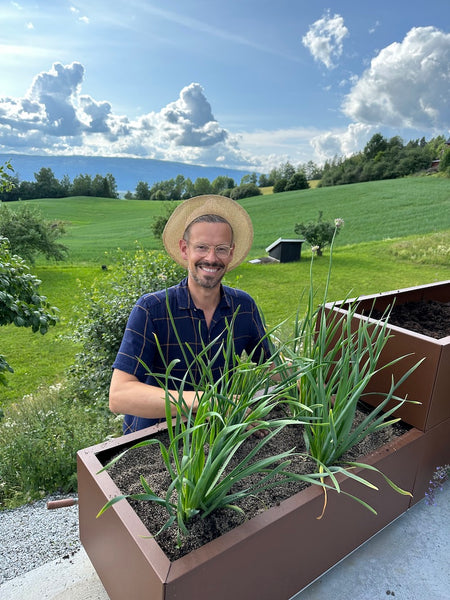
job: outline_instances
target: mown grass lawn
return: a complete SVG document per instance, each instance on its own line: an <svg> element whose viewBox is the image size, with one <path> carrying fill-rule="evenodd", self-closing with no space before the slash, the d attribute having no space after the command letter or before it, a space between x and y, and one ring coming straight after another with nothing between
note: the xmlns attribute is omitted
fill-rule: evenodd
<svg viewBox="0 0 450 600"><path fill-rule="evenodd" d="M423 177L272 194L243 200L242 204L252 217L255 233L254 242L249 258L266 256L265 248L276 239L297 237L294 231L294 223L316 220L320 210L325 220L342 217L346 223L338 237L334 254L329 300L401 288L446 279L450 277L450 183L448 179ZM1 328L0 352L5 355L16 372L9 377L10 387L0 390L0 402L7 404L18 400L41 386L52 384L64 376L64 372L73 362L78 347L65 337L70 329L70 321L83 306L82 289L90 286L94 280L105 276L102 263L113 269L115 249L132 250L138 245L150 249L161 249L161 243L151 235L151 224L154 218L166 212L167 203L89 198L31 200L47 219L60 219L66 222L67 234L63 240L71 252L66 263L50 264L41 261L32 269L42 281L41 292L47 296L51 304L60 308L60 323L45 336L11 326ZM269 324L273 325L293 316L303 293L309 288L311 252L304 246L301 262L282 264L243 264L227 276L226 282L244 289L255 297ZM328 270L328 251L323 257L315 259L313 272L319 302Z"/></svg>

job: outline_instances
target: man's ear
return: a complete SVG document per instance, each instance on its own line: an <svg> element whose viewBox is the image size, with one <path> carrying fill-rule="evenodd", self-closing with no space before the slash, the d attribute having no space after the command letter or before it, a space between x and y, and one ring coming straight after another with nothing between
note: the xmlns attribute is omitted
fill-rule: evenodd
<svg viewBox="0 0 450 600"><path fill-rule="evenodd" d="M181 257L185 260L189 259L188 258L187 253L187 249L188 245L186 240L184 239L180 239L179 242L179 246Z"/></svg>

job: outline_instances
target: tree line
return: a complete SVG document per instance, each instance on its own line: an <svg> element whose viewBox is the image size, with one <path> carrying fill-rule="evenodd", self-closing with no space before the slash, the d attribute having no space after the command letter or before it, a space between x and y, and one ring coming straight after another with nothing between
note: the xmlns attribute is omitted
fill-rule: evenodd
<svg viewBox="0 0 450 600"><path fill-rule="evenodd" d="M0 201L6 202L11 201L44 198L60 198L74 196L86 196L112 198L118 198L117 185L115 179L112 174L109 173L104 176L98 174L93 177L87 174L80 174L72 180L66 175L60 180L57 179L51 168L42 167L40 171L34 174L34 181L20 181L18 177L9 173L4 173L5 184L4 189L0 193Z"/></svg>
<svg viewBox="0 0 450 600"><path fill-rule="evenodd" d="M442 136L435 137L428 142L423 138L409 141L405 145L399 135L388 139L377 132L369 141L362 152L357 153L347 158L337 157L324 163L320 186L330 186L378 180L392 179L434 170L439 171L450 176L450 143ZM432 170L432 162L439 159L439 164Z"/></svg>
<svg viewBox="0 0 450 600"><path fill-rule="evenodd" d="M439 159L439 165L434 169L450 176L450 143L442 136L437 136L428 142L423 138L404 143L398 135L388 139L378 133L371 138L362 151L347 158L336 157L320 166L311 161L294 167L289 161L274 168L268 173L259 174L255 172L244 175L237 184L232 177L221 175L211 181L205 177L199 177L193 181L180 174L175 178L151 184L139 180L134 191L126 191L125 199L168 201L177 201L204 194L220 194L236 200L261 194L261 188L273 187L274 193L304 189L308 189L310 180L320 180L319 186L328 186L396 178L418 173L429 171L434 160ZM34 174L35 181L19 181L18 177L4 171L5 187L0 193L0 201L9 201L42 198L54 198L74 196L87 196L111 198L118 198L116 181L112 174L91 176L87 174L77 176L71 182L67 174L59 181L50 168L41 168L39 172Z"/></svg>
<svg viewBox="0 0 450 600"><path fill-rule="evenodd" d="M243 175L238 185L233 178L226 176L219 176L212 181L203 177L197 178L194 182L189 178L179 175L175 178L155 183L151 186L143 181L139 181L134 193L128 191L124 197L128 199L153 200L182 200L205 194L219 194L237 200L262 194L260 188L277 186L276 191L284 191L309 188L308 179L320 178L321 172L319 167L311 161L305 165L300 165L296 168L289 161L273 169L269 174L259 174L255 172Z"/></svg>

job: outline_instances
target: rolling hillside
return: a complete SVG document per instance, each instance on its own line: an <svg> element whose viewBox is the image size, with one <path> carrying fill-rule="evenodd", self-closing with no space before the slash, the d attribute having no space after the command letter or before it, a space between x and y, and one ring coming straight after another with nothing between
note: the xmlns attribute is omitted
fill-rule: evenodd
<svg viewBox="0 0 450 600"><path fill-rule="evenodd" d="M339 217L344 219L346 225L337 238L337 246L362 243L430 233L450 229L450 180L443 178L421 177L304 190L267 195L244 199L241 203L251 216L254 228L254 241L249 258L259 257L265 254L265 248L279 238L297 238L294 229L296 223L317 220L319 211L323 211L323 219L330 220ZM101 261L104 253L119 248L132 250L137 242L147 249L161 249L160 241L154 238L151 231L151 225L155 217L165 213L170 203L162 202L77 197L73 198L33 200L28 202L38 207L47 219L62 219L66 224L67 234L62 241L71 249L69 261ZM18 203L10 203L11 209Z"/></svg>

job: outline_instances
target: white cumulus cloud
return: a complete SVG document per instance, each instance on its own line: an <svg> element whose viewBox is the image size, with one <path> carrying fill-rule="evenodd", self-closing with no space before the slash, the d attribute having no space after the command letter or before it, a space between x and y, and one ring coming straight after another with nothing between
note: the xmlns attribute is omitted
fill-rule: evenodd
<svg viewBox="0 0 450 600"><path fill-rule="evenodd" d="M324 161L332 158L336 156L349 156L361 150L365 145L370 136L375 132L375 128L371 126L360 123L351 123L346 129L326 132L313 137L310 142L319 160Z"/></svg>
<svg viewBox="0 0 450 600"><path fill-rule="evenodd" d="M337 14L331 16L329 10L323 17L312 24L306 34L302 38L302 43L310 52L316 61L322 62L328 69L335 67L335 60L341 56L343 51L343 40L349 33L347 27L345 26L343 17Z"/></svg>
<svg viewBox="0 0 450 600"><path fill-rule="evenodd" d="M84 66L77 61L67 65L55 63L50 70L36 75L29 89L23 98L0 98L0 152L18 151L28 153L101 155L106 156L132 156L154 158L208 165L217 164L238 167L253 165L258 162L250 153L240 150L237 136L233 136L216 121L201 84L192 83L181 90L178 98L160 110L144 114L134 119L115 114L110 102L100 101L81 93L84 76Z"/></svg>
<svg viewBox="0 0 450 600"><path fill-rule="evenodd" d="M371 62L370 67L361 76L345 99L343 106L343 113L355 121L370 125L400 128L427 129L431 131L437 131L450 126L450 35L430 26L411 29L402 42L392 44L381 50Z"/></svg>
<svg viewBox="0 0 450 600"><path fill-rule="evenodd" d="M355 81L349 94L345 97L342 107L343 114L353 120L347 127L315 135L311 140L311 144L319 160L326 160L336 156L348 156L361 150L373 134L380 131L390 131L392 136L397 135L403 130L406 139L408 130L421 136L448 135L450 128L450 35L432 27L412 28L402 41L391 44L380 51L372 60L369 68Z"/></svg>

